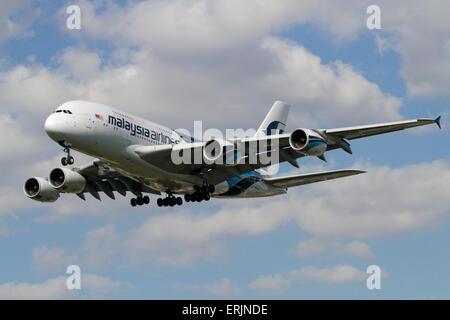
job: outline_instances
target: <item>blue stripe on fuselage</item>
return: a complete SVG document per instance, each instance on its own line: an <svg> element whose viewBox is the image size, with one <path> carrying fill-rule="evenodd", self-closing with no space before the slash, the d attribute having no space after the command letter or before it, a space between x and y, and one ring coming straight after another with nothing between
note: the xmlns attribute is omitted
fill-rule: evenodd
<svg viewBox="0 0 450 320"><path fill-rule="evenodd" d="M227 180L227 181L229 188L231 188L236 184L247 177L252 176L260 176L262 175L258 172L254 171L250 171L241 175L241 178L235 177L232 178Z"/></svg>

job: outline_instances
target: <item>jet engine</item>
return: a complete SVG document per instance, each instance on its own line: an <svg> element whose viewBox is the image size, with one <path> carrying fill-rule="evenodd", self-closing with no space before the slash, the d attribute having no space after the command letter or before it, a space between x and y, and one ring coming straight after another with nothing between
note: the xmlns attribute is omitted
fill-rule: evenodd
<svg viewBox="0 0 450 320"><path fill-rule="evenodd" d="M327 149L327 145L323 138L319 135L313 131L308 129L299 129L301 128L293 130L289 137L289 143L292 149L296 151L305 155L314 156L319 156L323 154Z"/></svg>
<svg viewBox="0 0 450 320"><path fill-rule="evenodd" d="M203 148L203 156L207 163L211 163L224 164L228 161L227 157L228 158L234 154L235 147L234 144L223 140L213 139L207 142L206 142ZM229 159L233 161L235 159Z"/></svg>
<svg viewBox="0 0 450 320"><path fill-rule="evenodd" d="M59 192L53 188L45 178L37 177L34 177L27 179L24 185L24 192L26 196L34 200L42 202L52 202L56 201L59 197Z"/></svg>
<svg viewBox="0 0 450 320"><path fill-rule="evenodd" d="M52 187L59 191L69 193L81 193L85 188L86 184L86 180L82 175L75 171L65 168L55 168L50 172L49 177L49 182Z"/></svg>

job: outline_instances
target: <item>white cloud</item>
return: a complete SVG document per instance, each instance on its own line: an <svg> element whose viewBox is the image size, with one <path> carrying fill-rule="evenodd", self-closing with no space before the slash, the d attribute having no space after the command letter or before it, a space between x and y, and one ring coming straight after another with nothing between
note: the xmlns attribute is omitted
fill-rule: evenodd
<svg viewBox="0 0 450 320"><path fill-rule="evenodd" d="M201 214L191 215L185 213L173 214L149 218L140 228L131 232L125 243L129 254L134 252L136 257L152 256L162 263L172 262L176 265L188 264L200 258L209 259L222 255L220 244L227 238L249 236L272 231L293 221L299 221L299 227L318 239L305 242L300 246L300 252L307 255L324 254L341 254L362 258L370 258L374 256L367 244L357 240L346 243L341 241L338 237L374 237L414 230L437 224L448 220L450 201L449 192L446 186L450 178L450 171L446 162L437 162L406 166L402 168L376 167L359 164L352 166L369 170L365 175L290 189L287 196L282 196L266 200L236 200L217 213L207 216ZM328 237L336 237L334 242L326 242Z"/></svg>
<svg viewBox="0 0 450 320"><path fill-rule="evenodd" d="M42 283L37 284L23 283L18 283L10 282L0 285L0 297L3 299L76 299L77 295L73 291L69 291L66 287L66 278L62 277L57 278L48 280Z"/></svg>
<svg viewBox="0 0 450 320"><path fill-rule="evenodd" d="M275 55L280 65L278 69L266 75L263 81L266 87L273 90L289 101L296 101L295 105L304 107L323 123L330 118L341 123L367 121L368 118L372 122L388 120L396 120L401 118L398 113L401 103L399 99L388 94L384 94L376 84L368 81L350 65L337 61L330 65L322 64L320 58L308 52L305 48L278 38L267 38L263 43L263 48Z"/></svg>
<svg viewBox="0 0 450 320"><path fill-rule="evenodd" d="M3 139L0 139L0 155L2 163L5 160L13 157L15 159L31 153L36 152L39 148L39 141L41 140L34 135L24 130L20 122L10 116L6 114L0 114L0 135ZM21 143L17 143L17 139L19 136ZM15 112L12 109L11 112Z"/></svg>
<svg viewBox="0 0 450 320"><path fill-rule="evenodd" d="M131 288L127 283L127 289L120 282L112 280L110 278L102 276L95 274L86 274L82 276L82 288L83 292L81 293L82 297L93 299L102 299L107 298L123 290L127 290Z"/></svg>
<svg viewBox="0 0 450 320"><path fill-rule="evenodd" d="M437 224L449 219L450 195L447 185L450 178L450 171L447 163L442 161L407 166L402 168L376 167L359 165L355 167L366 169L369 173L348 179L343 179L337 183L330 182L313 185L306 189L298 201L304 203L298 216L301 228L313 235L322 237L339 236L367 237L404 232Z"/></svg>
<svg viewBox="0 0 450 320"><path fill-rule="evenodd" d="M450 13L450 4L444 0L437 0L430 3L421 0L407 1L391 1L381 0L377 2L381 9L382 31L367 31L366 26L366 8L374 2L369 0L363 1L358 0L339 2L330 0L304 1L279 1L272 3L261 1L232 1L228 0L211 2L200 0L176 1L151 1L131 2L124 6L109 3L105 9L96 14L96 7L102 3L79 2L85 12L83 34L108 40L120 47L143 46L153 50L177 56L204 55L209 52L254 45L269 35L292 27L298 24L311 24L318 29L332 35L331 40L339 43L356 39L362 32L371 32L375 35L374 40L381 51L391 48L402 56L402 67L401 74L406 80L409 93L413 96L448 97L450 54L449 36L450 24L448 17Z"/></svg>
<svg viewBox="0 0 450 320"><path fill-rule="evenodd" d="M0 73L0 103L10 110L19 113L23 122L36 124L36 119L41 119L42 126L47 115L63 102L74 99L84 99L102 102L174 127L191 127L194 120L201 119L205 121L205 127L231 128L240 127L247 129L258 125L275 99L282 99L293 105L291 121L296 126L315 125L319 122L331 125L399 119L400 100L382 92L376 84L370 82L351 66L338 61L329 65L322 64L319 57L312 54L302 47L277 38L267 38L238 54L234 52L224 52L222 57L194 57L184 60L157 54L146 49L131 52L129 62L115 65L112 60L99 62L101 57L98 53L74 47L65 50L58 57L58 69L51 70L39 64L19 65ZM187 109L191 115L188 121L184 115ZM158 112L163 109L171 112Z"/></svg>
<svg viewBox="0 0 450 320"><path fill-rule="evenodd" d="M98 268L111 265L113 259L117 251L117 248L121 248L120 237L113 225L107 225L107 226L92 230L85 234L82 250L83 254L82 257L83 265Z"/></svg>
<svg viewBox="0 0 450 320"><path fill-rule="evenodd" d="M284 274L268 275L261 276L249 283L249 288L257 293L265 295L275 295L282 294L295 285L301 285L307 282L327 284L353 283L362 281L367 277L366 273L350 265L338 265L324 268L319 268L311 266L307 266L302 268L289 271Z"/></svg>
<svg viewBox="0 0 450 320"><path fill-rule="evenodd" d="M363 280L367 277L365 272L359 270L352 266L348 265L336 265L336 266L325 268L319 268L310 266L297 270L293 270L289 272L289 277L296 280L317 282L318 283L336 283L359 282Z"/></svg>
<svg viewBox="0 0 450 320"><path fill-rule="evenodd" d="M96 8L102 3L96 2L79 1L84 13L82 31L93 37L106 39L121 45L144 45L156 50L168 51L172 54L182 54L204 51L227 50L231 47L242 46L249 42L256 41L273 30L281 28L291 23L305 19L310 11L316 4L311 1L300 2L291 0L272 2L253 0L244 2L237 0L221 0L212 2L203 0L192 0L184 1L177 0L173 1L152 1L130 2L124 6L116 5L110 2L102 12L96 14Z"/></svg>
<svg viewBox="0 0 450 320"><path fill-rule="evenodd" d="M47 246L39 246L34 249L32 253L34 269L39 272L51 272L60 273L64 272L69 265L76 264L77 261L73 255L67 255L65 248L50 248Z"/></svg>
<svg viewBox="0 0 450 320"><path fill-rule="evenodd" d="M401 75L405 78L410 95L415 96L446 98L450 97L448 89L450 85L450 22L448 18L450 14L450 2L437 0L429 2L415 0L413 1L381 1L383 30L388 31L393 36L387 37L388 45L402 56L402 64Z"/></svg>
<svg viewBox="0 0 450 320"><path fill-rule="evenodd" d="M270 275L262 276L253 281L249 284L249 288L257 292L264 294L280 294L286 291L290 286L290 281L280 274Z"/></svg>
<svg viewBox="0 0 450 320"><path fill-rule="evenodd" d="M13 232L9 226L7 222L11 219L17 219L17 217L12 210L1 210L0 213L0 237L5 238L9 236ZM2 200L0 197L0 202L1 204Z"/></svg>
<svg viewBox="0 0 450 320"><path fill-rule="evenodd" d="M237 208L229 207L222 209L218 212L208 216L198 213L194 215L186 213L168 214L152 217L135 230L131 231L125 242L125 253L129 255L131 259L137 263L154 259L160 264L174 266L180 266L189 265L199 260L214 260L224 254L222 240L232 237L239 237L259 234L271 231L288 221L290 216L290 212L280 212L276 204L268 204L264 209L248 206Z"/></svg>
<svg viewBox="0 0 450 320"><path fill-rule="evenodd" d="M56 299L58 300L63 299L102 299L121 290L121 284L108 278L93 274L82 274L82 288L80 291L74 290L68 290L66 286L66 277L59 277L50 279L40 283L31 283L23 282L21 283L11 282L0 284L0 299L10 300L21 299L35 299L39 300Z"/></svg>
<svg viewBox="0 0 450 320"><path fill-rule="evenodd" d="M113 260L123 249L121 242L122 238L116 231L114 225L108 225L92 230L83 235L83 241L80 248L67 248L57 247L51 248L47 246L38 246L33 251L33 263L34 269L38 272L49 272L60 273L65 271L68 266L73 264L78 265L83 268L96 269L100 269L113 265Z"/></svg>
<svg viewBox="0 0 450 320"><path fill-rule="evenodd" d="M59 58L59 62L61 70L64 74L68 74L74 77L75 80L84 81L91 79L93 77L97 76L100 69L102 60L100 54L95 52L91 52L80 48L75 47L64 50Z"/></svg>
<svg viewBox="0 0 450 320"><path fill-rule="evenodd" d="M228 278L225 278L221 280L210 284L196 285L185 285L177 284L172 287L176 290L180 290L187 291L195 293L205 293L219 297L223 298L226 297L234 297L240 295L240 289L238 285L234 283Z"/></svg>
<svg viewBox="0 0 450 320"><path fill-rule="evenodd" d="M0 166L4 168L14 168L14 170L4 170L2 173L2 180L0 184L2 191L0 194L0 230L4 230L0 234L5 237L12 233L16 233L8 225L9 220L16 220L20 219L20 214L33 208L50 208L49 203L41 203L27 198L23 192L23 186L27 178L34 176L41 176L46 177L50 171L50 168L54 168L60 159L56 158L50 160L38 161L43 156L47 154L40 154L41 151L46 151L43 146L38 152L36 148L43 145L39 144L40 139L30 136L30 140L27 141L27 134L23 134L24 139L21 142L25 148L18 152L18 156L12 154L0 159ZM35 155L36 162L31 165L29 159ZM31 144L27 147L30 141L38 141L35 145ZM7 143L14 144L15 139ZM23 128L18 131L22 132ZM10 150L15 148L14 146Z"/></svg>
<svg viewBox="0 0 450 320"><path fill-rule="evenodd" d="M45 117L55 110L61 103L71 99L75 95L69 83L65 81L64 76L57 72L53 72L41 65L33 63L29 66L21 65L16 65L11 69L0 72L0 102L3 107L10 112L27 112L27 114L20 114L29 121L33 119L36 126L37 119L33 117L37 114L41 119L41 128L43 128Z"/></svg>
<svg viewBox="0 0 450 320"><path fill-rule="evenodd" d="M223 208L220 202L225 200L216 200L219 207L206 205L203 212L187 207L177 209L177 213L164 212L160 215L150 217L138 227L125 232L118 233L112 224L92 231L85 235L82 246L77 251L79 260L93 267L102 267L109 266L118 261L120 265L142 266L148 263L163 266L184 267L206 261L217 261L227 255L227 241L239 237L247 237L271 232L289 224L297 222L300 228L310 234L312 238L300 243L295 252L304 257L327 257L341 255L370 260L374 255L367 244L359 239L416 230L448 221L450 202L449 192L446 186L450 178L450 171L446 162L436 161L434 162L408 166L401 168L377 167L361 164L357 164L352 167L367 169L368 173L359 176L290 189L287 195L268 199L237 199L230 201ZM117 206L107 210L109 214L123 210ZM352 237L352 241L344 240Z"/></svg>
<svg viewBox="0 0 450 320"><path fill-rule="evenodd" d="M32 12L31 8L32 0L18 0L14 1L1 1L2 9L0 12L0 30L3 30L0 34L0 44L10 38L15 37L25 36L29 33L28 28L36 16L36 13Z"/></svg>
<svg viewBox="0 0 450 320"><path fill-rule="evenodd" d="M345 243L339 240L335 239L331 239L311 238L312 239L305 240L299 243L295 253L302 257L318 257L340 255L346 255L352 257L364 259L370 259L374 258L374 255L370 248L366 243L359 241L353 241Z"/></svg>

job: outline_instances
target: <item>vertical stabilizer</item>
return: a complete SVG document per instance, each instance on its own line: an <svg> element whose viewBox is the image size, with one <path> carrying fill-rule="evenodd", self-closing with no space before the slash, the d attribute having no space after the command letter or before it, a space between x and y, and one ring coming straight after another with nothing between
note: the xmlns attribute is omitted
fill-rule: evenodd
<svg viewBox="0 0 450 320"><path fill-rule="evenodd" d="M273 105L263 121L257 131L256 135L263 135L280 134L284 132L290 107L289 105L281 101L276 101Z"/></svg>

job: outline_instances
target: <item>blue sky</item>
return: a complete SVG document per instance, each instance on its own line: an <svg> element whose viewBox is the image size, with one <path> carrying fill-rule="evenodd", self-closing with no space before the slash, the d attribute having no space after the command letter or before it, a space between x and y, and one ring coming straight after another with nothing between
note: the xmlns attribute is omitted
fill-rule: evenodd
<svg viewBox="0 0 450 320"><path fill-rule="evenodd" d="M0 14L0 24L7 29L0 38L0 116L2 187L0 199L0 298L81 298L162 299L268 298L281 299L383 299L428 298L446 299L450 298L450 258L445 247L449 240L450 182L448 126L450 72L449 25L450 5L436 1L422 3L380 1L382 30L366 29L366 1L348 1L344 4L331 1L280 1L268 6L255 1L244 4L238 1L18 1L6 5ZM442 115L442 131L434 126L352 141L353 156L338 149L327 154L328 164L314 158L300 159L300 170L282 164L279 174L348 168L368 170L364 175L289 190L287 195L267 199L219 200L167 209L154 206L131 208L127 199L97 201L89 197L84 204L76 196L64 195L54 204L43 204L27 199L22 192L23 181L30 176L44 176L60 163L61 149L47 137L42 127L46 117L61 103L75 99L95 100L175 128L192 128L194 120L204 120L203 128L256 128L275 99L285 101L292 106L287 129L302 127L328 128ZM72 263L80 266L85 280L80 293L65 290L65 268ZM378 264L383 271L381 290L367 290L365 283L367 265ZM67 30L65 8L74 3L81 7L81 30ZM93 159L76 153L76 164L89 163Z"/></svg>

